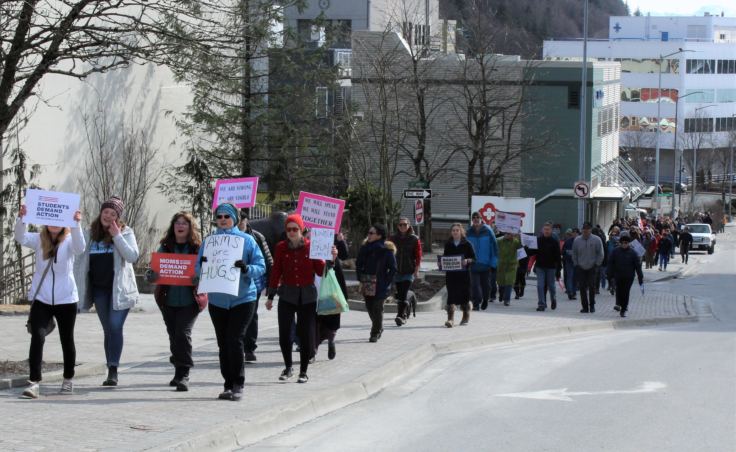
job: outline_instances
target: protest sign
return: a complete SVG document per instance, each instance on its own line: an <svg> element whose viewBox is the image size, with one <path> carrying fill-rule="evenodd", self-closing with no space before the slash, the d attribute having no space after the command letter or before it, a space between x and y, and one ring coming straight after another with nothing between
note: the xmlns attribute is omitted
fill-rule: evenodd
<svg viewBox="0 0 736 452"><path fill-rule="evenodd" d="M201 266L199 286L199 293L223 293L235 296L238 295L241 272L240 268L234 267L235 261L242 259L245 241L243 237L231 234L215 234L207 237L202 245L204 247L203 254L206 259Z"/></svg>
<svg viewBox="0 0 736 452"><path fill-rule="evenodd" d="M329 228L335 233L339 232L343 213L346 201L306 192L300 192L298 204L296 212L301 215L306 227L313 228Z"/></svg>
<svg viewBox="0 0 736 452"><path fill-rule="evenodd" d="M158 279L154 282L158 285L193 286L192 278L194 275L197 255L178 254L170 253L152 253L151 262L151 269L157 273Z"/></svg>
<svg viewBox="0 0 736 452"><path fill-rule="evenodd" d="M463 263L464 256L460 255L450 255L448 256L438 256L438 266L441 271L462 271L466 269Z"/></svg>
<svg viewBox="0 0 736 452"><path fill-rule="evenodd" d="M246 177L244 178L226 179L217 181L215 187L213 199L213 209L223 203L229 202L240 208L249 208L255 206L257 191L259 177Z"/></svg>
<svg viewBox="0 0 736 452"><path fill-rule="evenodd" d="M640 259L645 253L645 249L638 240L633 240L630 244L631 247L636 253Z"/></svg>
<svg viewBox="0 0 736 452"><path fill-rule="evenodd" d="M521 198L490 196L472 196L471 201L471 212L479 212L483 221L488 225L492 225L495 220L496 213L500 211L520 215L522 218L521 231L527 233L534 233L535 221L535 198Z"/></svg>
<svg viewBox="0 0 736 452"><path fill-rule="evenodd" d="M521 234L521 239L522 245L530 249L534 250L538 249L537 241L537 237L533 235Z"/></svg>
<svg viewBox="0 0 736 452"><path fill-rule="evenodd" d="M527 257L527 254L524 248L520 248L518 249L517 250L517 260L521 260Z"/></svg>
<svg viewBox="0 0 736 452"><path fill-rule="evenodd" d="M519 234L521 230L521 225L522 219L521 215L505 212L497 211L495 219L495 224L498 230L498 231L506 233Z"/></svg>
<svg viewBox="0 0 736 452"><path fill-rule="evenodd" d="M332 249L334 242L334 237L335 233L332 229L322 228L314 228L310 230L310 259L332 260Z"/></svg>
<svg viewBox="0 0 736 452"><path fill-rule="evenodd" d="M24 219L24 223L41 225L67 227L74 227L77 225L73 218L75 212L79 210L80 200L80 195L72 193L68 193L38 190L39 189L28 189L26 192L26 203L27 213Z"/></svg>

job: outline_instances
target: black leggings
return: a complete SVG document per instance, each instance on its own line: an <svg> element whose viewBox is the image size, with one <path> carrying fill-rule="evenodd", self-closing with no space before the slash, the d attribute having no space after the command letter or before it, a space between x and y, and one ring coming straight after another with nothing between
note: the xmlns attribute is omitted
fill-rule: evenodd
<svg viewBox="0 0 736 452"><path fill-rule="evenodd" d="M279 343L283 358L285 367L291 368L293 363L292 358L292 345L291 328L296 314L296 334L299 340L300 360L300 373L306 373L308 368L309 361L313 354L315 349L315 331L317 318L316 311L316 303L311 303L296 305L280 299L278 306Z"/></svg>
<svg viewBox="0 0 736 452"><path fill-rule="evenodd" d="M43 349L45 342L47 325L53 316L56 320L60 337L64 363L63 378L68 379L73 378L75 373L76 350L74 340L74 329L77 312L77 303L51 305L38 301L32 303L30 315L31 341L29 353L30 381L39 382L42 378L42 369Z"/></svg>

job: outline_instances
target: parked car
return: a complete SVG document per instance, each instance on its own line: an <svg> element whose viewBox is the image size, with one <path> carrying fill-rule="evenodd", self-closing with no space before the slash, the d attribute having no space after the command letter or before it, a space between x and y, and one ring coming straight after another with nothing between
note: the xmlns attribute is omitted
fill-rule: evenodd
<svg viewBox="0 0 736 452"><path fill-rule="evenodd" d="M691 247L692 250L707 250L708 254L713 254L716 242L716 238L709 224L700 223L686 224L686 226L693 237L693 241Z"/></svg>

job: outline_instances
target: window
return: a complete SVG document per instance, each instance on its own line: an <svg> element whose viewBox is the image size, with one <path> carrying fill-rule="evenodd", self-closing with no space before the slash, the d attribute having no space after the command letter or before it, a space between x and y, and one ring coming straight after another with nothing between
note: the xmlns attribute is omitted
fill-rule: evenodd
<svg viewBox="0 0 736 452"><path fill-rule="evenodd" d="M687 97L683 97L686 103L711 103L715 101L715 90L711 89L688 89L686 91Z"/></svg>
<svg viewBox="0 0 736 452"><path fill-rule="evenodd" d="M329 102L328 91L327 87L317 87L315 90L315 114L316 118L322 119L327 118L328 114L328 108Z"/></svg>
<svg viewBox="0 0 736 452"><path fill-rule="evenodd" d="M736 117L723 117L719 118L716 118L716 129L715 127L716 132L728 132L736 130Z"/></svg>
<svg viewBox="0 0 736 452"><path fill-rule="evenodd" d="M713 124L713 118L686 118L684 123L685 129L685 133L709 132L713 132L714 129Z"/></svg>
<svg viewBox="0 0 736 452"><path fill-rule="evenodd" d="M736 73L736 60L718 60L717 65L717 73L722 74L732 74Z"/></svg>
<svg viewBox="0 0 736 452"><path fill-rule="evenodd" d="M580 86L568 86L568 94L567 98L568 108L580 108Z"/></svg>
<svg viewBox="0 0 736 452"><path fill-rule="evenodd" d="M718 89L716 92L716 102L725 103L736 102L736 89Z"/></svg>
<svg viewBox="0 0 736 452"><path fill-rule="evenodd" d="M617 131L619 121L618 104L613 104L600 109L598 113L598 137L602 137L611 133Z"/></svg>
<svg viewBox="0 0 736 452"><path fill-rule="evenodd" d="M686 73L691 74L716 74L716 60L707 59L702 60L688 59L686 63Z"/></svg>
<svg viewBox="0 0 736 452"><path fill-rule="evenodd" d="M623 88L621 92L621 101L630 102L643 102L656 103L659 99L661 93L661 101L663 102L676 103L678 96L678 90L674 89L663 89L660 91L656 88Z"/></svg>

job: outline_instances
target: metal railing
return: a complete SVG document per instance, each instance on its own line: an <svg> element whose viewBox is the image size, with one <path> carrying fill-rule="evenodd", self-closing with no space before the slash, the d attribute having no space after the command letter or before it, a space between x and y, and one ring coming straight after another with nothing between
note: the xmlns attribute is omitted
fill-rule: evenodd
<svg viewBox="0 0 736 452"><path fill-rule="evenodd" d="M30 253L24 256L19 260L9 261L3 268L3 278L0 282L0 304L14 304L27 299L31 282L35 269L35 253Z"/></svg>

